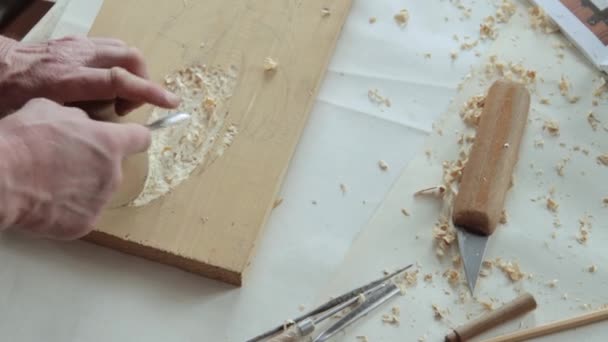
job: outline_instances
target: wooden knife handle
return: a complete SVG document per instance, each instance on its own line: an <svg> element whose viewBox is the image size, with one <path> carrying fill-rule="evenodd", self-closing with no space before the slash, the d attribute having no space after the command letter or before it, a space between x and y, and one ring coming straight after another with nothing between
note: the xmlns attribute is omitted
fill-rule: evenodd
<svg viewBox="0 0 608 342"><path fill-rule="evenodd" d="M518 158L518 153L524 129L527 121L530 103L530 96L526 88L521 84L508 81L498 80L491 86L486 97L475 140L467 163L464 169L458 193L455 200L453 211L453 220L454 224L476 234L489 235L494 232L504 206L505 197L511 181L513 170Z"/></svg>
<svg viewBox="0 0 608 342"><path fill-rule="evenodd" d="M445 342L464 342L469 340L490 329L535 309L537 304L533 296L529 292L521 295L512 301L496 310L467 323L464 325L455 329L445 337Z"/></svg>

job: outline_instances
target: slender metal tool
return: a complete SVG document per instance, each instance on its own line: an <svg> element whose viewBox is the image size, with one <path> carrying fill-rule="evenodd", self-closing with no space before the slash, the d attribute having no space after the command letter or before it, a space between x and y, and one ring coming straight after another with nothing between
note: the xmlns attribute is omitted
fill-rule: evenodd
<svg viewBox="0 0 608 342"><path fill-rule="evenodd" d="M511 185L513 170L517 161L520 143L527 120L530 102L530 96L526 88L522 84L506 81L496 81L490 88L486 97L474 144L462 176L458 193L455 198L452 216L453 222L457 229L458 242L470 291L474 291L486 248L488 237L494 232L502 214L506 194Z"/></svg>
<svg viewBox="0 0 608 342"><path fill-rule="evenodd" d="M313 342L325 342L333 336L344 329L357 321L387 301L401 292L401 290L393 283L391 283L386 286L373 292L362 304L354 309L327 329L313 340Z"/></svg>
<svg viewBox="0 0 608 342"><path fill-rule="evenodd" d="M385 286L387 281L400 274L413 266L412 263L391 273L379 279L373 281L367 284L345 293L329 301L294 319L293 322L298 323L308 319L315 319L315 316L319 315L340 306L348 307L349 306L356 301L358 296L380 288ZM248 342L256 342L264 340L283 331L285 326L280 325L247 341ZM347 305L344 303L350 303Z"/></svg>
<svg viewBox="0 0 608 342"><path fill-rule="evenodd" d="M363 297L357 296L352 298L322 313L315 317L309 317L294 324L289 328L278 335L271 338L266 342L291 342L296 341L313 333L316 327L316 325L337 314L341 311L358 303L361 298L366 298L373 295L376 292L389 285L387 282L379 284L372 288L362 293Z"/></svg>
<svg viewBox="0 0 608 342"><path fill-rule="evenodd" d="M172 126L180 123L190 119L191 115L190 114L178 112L179 113L173 113L151 123L145 126L151 130L155 130Z"/></svg>

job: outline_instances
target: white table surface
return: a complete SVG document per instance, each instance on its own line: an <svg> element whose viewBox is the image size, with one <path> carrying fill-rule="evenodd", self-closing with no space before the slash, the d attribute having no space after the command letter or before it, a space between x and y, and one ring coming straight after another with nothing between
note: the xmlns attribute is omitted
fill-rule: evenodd
<svg viewBox="0 0 608 342"><path fill-rule="evenodd" d="M445 111L462 78L479 59L473 52L484 52L488 45L482 44L473 51L461 52L454 62L448 54L459 47L451 35L476 37L481 18L495 12L493 5L468 0L474 8L471 19L459 20L461 13L450 1L354 0L352 11L344 28L325 80L282 187L283 204L274 211L262 236L245 285L239 289L161 265L81 242L61 243L27 239L7 233L0 237L0 341L109 341L132 340L161 341L241 341L299 313L298 306L311 307L334 274L359 231L364 226L410 159L418 153L436 118ZM57 13L50 15L27 39L34 40L87 32L102 0L59 0ZM375 87L393 103L390 108L379 107L368 100L366 91ZM410 10L411 18L406 28L398 28L392 16L404 7ZM390 165L388 172L381 172L376 164L381 158ZM348 192L342 195L339 183L347 184ZM374 25L367 23L370 16L378 17ZM426 52L433 54L430 59L423 57Z"/></svg>

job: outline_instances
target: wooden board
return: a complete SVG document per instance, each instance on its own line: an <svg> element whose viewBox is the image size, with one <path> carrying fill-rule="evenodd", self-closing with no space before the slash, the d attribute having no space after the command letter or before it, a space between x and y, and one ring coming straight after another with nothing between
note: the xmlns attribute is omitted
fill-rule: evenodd
<svg viewBox="0 0 608 342"><path fill-rule="evenodd" d="M86 240L237 285L242 285L243 274L254 251L257 238L268 217L289 162L307 118L342 26L350 7L351 0L106 0L91 32L91 36L110 36L122 39L145 53L152 78L160 82L168 73L192 64L235 65L239 68L239 81L229 105L228 122L238 124L239 133L231 147L202 172L196 169L189 178L165 197L140 208L128 207L106 210L96 230ZM270 56L281 62L278 71L271 78L264 74L263 60ZM152 108L143 108L130 116L130 120L144 122ZM332 15L323 17L320 10L329 7Z"/></svg>

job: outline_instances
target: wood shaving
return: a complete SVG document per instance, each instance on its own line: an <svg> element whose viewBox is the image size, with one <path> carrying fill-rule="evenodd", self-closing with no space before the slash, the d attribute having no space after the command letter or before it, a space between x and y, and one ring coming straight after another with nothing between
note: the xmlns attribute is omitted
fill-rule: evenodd
<svg viewBox="0 0 608 342"><path fill-rule="evenodd" d="M448 282L451 286L456 286L460 280L460 277L459 272L453 269L449 269L444 272L443 276L447 278Z"/></svg>
<svg viewBox="0 0 608 342"><path fill-rule="evenodd" d="M546 120L543 125L543 130L546 130L550 135L555 136L559 136L560 130L559 124L557 121L551 120Z"/></svg>
<svg viewBox="0 0 608 342"><path fill-rule="evenodd" d="M387 107L391 107L391 103L390 99L379 94L379 93L378 89L371 89L369 90L368 91L368 99L373 103L377 105L383 105Z"/></svg>
<svg viewBox="0 0 608 342"><path fill-rule="evenodd" d="M410 216L410 214L407 210L406 208L402 208L401 211L401 213L405 216Z"/></svg>
<svg viewBox="0 0 608 342"><path fill-rule="evenodd" d="M544 146L544 140L542 139L536 139L534 142L534 147L539 148L545 147Z"/></svg>
<svg viewBox="0 0 608 342"><path fill-rule="evenodd" d="M304 305L300 304L298 307L298 309L300 312L304 311L306 307Z"/></svg>
<svg viewBox="0 0 608 342"><path fill-rule="evenodd" d="M383 171L387 171L389 168L388 164L383 160L379 160L378 163L378 167Z"/></svg>
<svg viewBox="0 0 608 342"><path fill-rule="evenodd" d="M331 12L329 8L326 7L321 9L321 16L323 17L327 17L331 15Z"/></svg>
<svg viewBox="0 0 608 342"><path fill-rule="evenodd" d="M567 293L563 293L562 295L562 299L567 300L568 298L568 294Z"/></svg>
<svg viewBox="0 0 608 342"><path fill-rule="evenodd" d="M600 98L604 95L602 94L608 93L608 83L607 83L605 78L601 77L603 78L600 78L600 83L598 87L594 90L593 96L596 97Z"/></svg>
<svg viewBox="0 0 608 342"><path fill-rule="evenodd" d="M433 274L431 273L427 273L429 274L425 274L423 278L425 282L429 283L432 282L433 278Z"/></svg>
<svg viewBox="0 0 608 342"><path fill-rule="evenodd" d="M447 312L446 310L442 310L437 304L432 304L433 315L434 315L435 320L441 320L446 317Z"/></svg>
<svg viewBox="0 0 608 342"><path fill-rule="evenodd" d="M503 209L500 216L499 221L500 224L506 224L508 221L508 216L505 210Z"/></svg>
<svg viewBox="0 0 608 342"><path fill-rule="evenodd" d="M562 177L564 176L564 170L566 165L570 160L570 158L562 158L555 167L557 174Z"/></svg>
<svg viewBox="0 0 608 342"><path fill-rule="evenodd" d="M394 19L397 24L401 27L402 27L406 26L409 20L409 14L408 10L404 9L403 8L400 12L394 15Z"/></svg>
<svg viewBox="0 0 608 342"><path fill-rule="evenodd" d="M604 154L598 156L597 159L598 164L605 165L603 166L608 166L608 153L604 153Z"/></svg>
<svg viewBox="0 0 608 342"><path fill-rule="evenodd" d="M541 98L540 101L540 103L544 105L548 105L550 104L550 100L547 98Z"/></svg>
<svg viewBox="0 0 608 342"><path fill-rule="evenodd" d="M587 115L587 120L589 124L594 131L596 131L598 127L601 123L595 116L593 112L590 111Z"/></svg>
<svg viewBox="0 0 608 342"><path fill-rule="evenodd" d="M356 336L356 339L362 342L369 342L369 340L367 336Z"/></svg>
<svg viewBox="0 0 608 342"><path fill-rule="evenodd" d="M545 14L543 10L539 7L536 6L529 9L530 25L533 29L541 31L548 34L558 32L559 28L553 21L550 17Z"/></svg>
<svg viewBox="0 0 608 342"><path fill-rule="evenodd" d="M427 195L432 195L442 197L446 192L446 187L442 185L438 185L433 187L422 189L414 193L414 196Z"/></svg>
<svg viewBox="0 0 608 342"><path fill-rule="evenodd" d="M597 271L597 267L596 265L592 265L587 268L587 269L589 273L595 273Z"/></svg>
<svg viewBox="0 0 608 342"><path fill-rule="evenodd" d="M558 87L562 96L567 96L571 85L570 86L570 82L563 76L562 76L559 83Z"/></svg>
<svg viewBox="0 0 608 342"><path fill-rule="evenodd" d="M460 49L464 51L465 50L470 50L477 46L478 44L478 40L473 40L475 41L468 42L464 42L460 45Z"/></svg>
<svg viewBox="0 0 608 342"><path fill-rule="evenodd" d="M456 60L458 57L458 52L454 51L451 51L450 53L450 57L452 60Z"/></svg>
<svg viewBox="0 0 608 342"><path fill-rule="evenodd" d="M545 285L548 287L553 288L557 287L558 281L557 279L554 279L550 281Z"/></svg>
<svg viewBox="0 0 608 342"><path fill-rule="evenodd" d="M391 310L392 314L396 316L400 316L400 308L396 306L393 306Z"/></svg>
<svg viewBox="0 0 608 342"><path fill-rule="evenodd" d="M277 61L271 57L266 57L264 60L263 65L264 71L268 73L276 71L276 68L277 70L279 64L278 61Z"/></svg>
<svg viewBox="0 0 608 342"><path fill-rule="evenodd" d="M425 53L424 56L426 59L431 59L432 56L431 53Z"/></svg>
<svg viewBox="0 0 608 342"><path fill-rule="evenodd" d="M492 311L494 310L493 303L492 301L488 299L489 300L478 300L478 303L482 305L483 309L487 311Z"/></svg>
<svg viewBox="0 0 608 342"><path fill-rule="evenodd" d="M452 263L455 268L459 268L460 267L462 263L462 259L460 255L454 255L452 258Z"/></svg>
<svg viewBox="0 0 608 342"><path fill-rule="evenodd" d="M418 280L417 281L417 277L419 272L420 271L417 270L409 272L404 272L402 278L400 278L399 282L407 287L412 287L416 285Z"/></svg>
<svg viewBox="0 0 608 342"><path fill-rule="evenodd" d="M417 341L420 342L426 342L426 336L422 336L418 338Z"/></svg>
<svg viewBox="0 0 608 342"><path fill-rule="evenodd" d="M602 200L602 203L604 207L608 207L608 197L604 197Z"/></svg>
<svg viewBox="0 0 608 342"><path fill-rule="evenodd" d="M372 24L376 23L377 19L376 17L370 17L369 19L369 23Z"/></svg>
<svg viewBox="0 0 608 342"><path fill-rule="evenodd" d="M435 225L433 229L433 237L435 242L436 248L436 255L440 257L444 256L446 252L456 239L456 233L454 228L449 224L447 219L441 218Z"/></svg>
<svg viewBox="0 0 608 342"><path fill-rule="evenodd" d="M546 208L552 212L557 212L559 205L555 200L550 197L548 197L546 201Z"/></svg>
<svg viewBox="0 0 608 342"><path fill-rule="evenodd" d="M348 191L348 189L346 185L342 183L339 186L342 193L344 196Z"/></svg>
<svg viewBox="0 0 608 342"><path fill-rule="evenodd" d="M382 317L382 322L385 323L393 325L398 326L400 322L399 318L395 315L391 314L383 314Z"/></svg>
<svg viewBox="0 0 608 342"><path fill-rule="evenodd" d="M272 208L274 209L280 206L283 202L283 198L279 198L274 201L273 206Z"/></svg>
<svg viewBox="0 0 608 342"><path fill-rule="evenodd" d="M496 265L512 282L516 282L524 278L525 274L521 271L518 264L514 262L508 262L498 259L496 263Z"/></svg>
<svg viewBox="0 0 608 342"><path fill-rule="evenodd" d="M364 303L366 301L366 297L364 293L360 293L357 297L357 303L360 304Z"/></svg>
<svg viewBox="0 0 608 342"><path fill-rule="evenodd" d="M589 216L586 215L579 219L579 232L577 236L576 237L577 242L582 245L586 244L589 238L591 228L591 224L589 220Z"/></svg>

